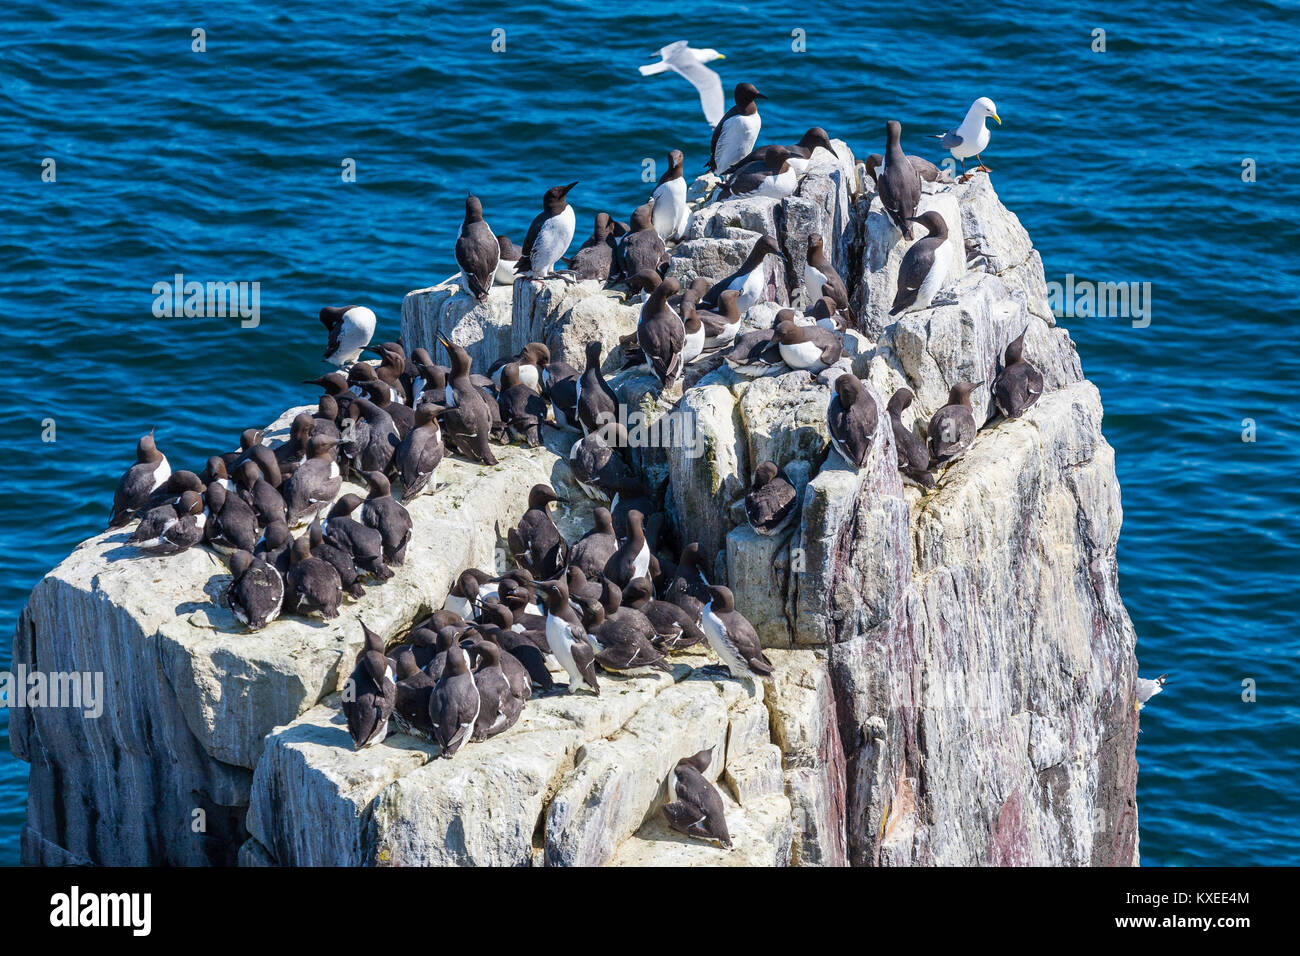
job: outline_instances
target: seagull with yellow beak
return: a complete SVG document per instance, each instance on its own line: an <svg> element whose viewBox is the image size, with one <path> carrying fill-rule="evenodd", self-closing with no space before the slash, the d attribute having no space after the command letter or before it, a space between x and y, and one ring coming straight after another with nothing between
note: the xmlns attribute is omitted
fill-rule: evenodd
<svg viewBox="0 0 1300 956"><path fill-rule="evenodd" d="M983 165L980 153L989 144L990 132L985 125L986 118L991 117L1000 125L1001 121L994 103L989 97L981 97L973 102L961 124L940 137L941 146L949 150L952 155L962 163L963 178L968 178L970 174L965 171L965 160L973 155L980 163L976 171L991 172L989 168Z"/></svg>

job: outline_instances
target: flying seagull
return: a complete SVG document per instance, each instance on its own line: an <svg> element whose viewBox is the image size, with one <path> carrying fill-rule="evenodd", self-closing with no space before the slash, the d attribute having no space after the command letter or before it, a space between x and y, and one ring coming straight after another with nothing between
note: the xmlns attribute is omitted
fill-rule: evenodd
<svg viewBox="0 0 1300 956"><path fill-rule="evenodd" d="M721 81L717 73L702 64L715 60L725 59L724 55L714 49L692 49L684 39L663 47L658 51L662 62L639 66L639 71L644 76L658 74L668 70L675 72L690 82L698 91L705 117L711 127L716 126L726 111Z"/></svg>

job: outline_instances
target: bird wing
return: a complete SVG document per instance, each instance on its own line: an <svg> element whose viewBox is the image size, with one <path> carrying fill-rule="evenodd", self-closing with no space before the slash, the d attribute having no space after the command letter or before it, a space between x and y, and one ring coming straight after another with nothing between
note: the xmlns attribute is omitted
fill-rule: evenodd
<svg viewBox="0 0 1300 956"><path fill-rule="evenodd" d="M666 65L693 85L699 94L703 112L711 127L716 125L725 112L724 97L720 78L716 72L702 64L686 46L684 41L678 41L681 45L673 44L669 52L664 58Z"/></svg>
<svg viewBox="0 0 1300 956"><path fill-rule="evenodd" d="M963 137L958 132L956 128L954 128L941 136L941 147L948 149L954 148L961 145L963 141Z"/></svg>

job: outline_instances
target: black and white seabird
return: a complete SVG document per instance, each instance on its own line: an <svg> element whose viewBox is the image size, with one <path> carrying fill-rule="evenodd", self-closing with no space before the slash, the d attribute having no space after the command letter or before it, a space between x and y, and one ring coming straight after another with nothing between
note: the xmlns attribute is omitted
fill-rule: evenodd
<svg viewBox="0 0 1300 956"><path fill-rule="evenodd" d="M921 194L920 178L913 166L908 162L901 146L901 124L894 119L886 123L887 143L885 153L886 168L879 173L876 181L878 194L886 215L901 232L905 239L911 240L913 236L911 221L916 214Z"/></svg>
<svg viewBox="0 0 1300 956"><path fill-rule="evenodd" d="M928 160L916 155L909 154L905 156L921 179L928 182L945 182L950 183L955 181L951 175ZM879 175L885 165L885 160L882 154L874 153L867 156L864 161L865 173L876 184Z"/></svg>
<svg viewBox="0 0 1300 956"><path fill-rule="evenodd" d="M690 222L691 211L687 203L687 185L684 176L684 156L681 150L673 149L668 152L669 167L660 179L652 195L654 228L663 241L677 240L684 237Z"/></svg>
<svg viewBox="0 0 1300 956"><path fill-rule="evenodd" d="M155 507L165 504L175 504L180 495L187 491L194 491L200 494L205 492L206 486L202 480L195 472L182 469L173 472L163 484L152 492L144 508L137 513L145 513Z"/></svg>
<svg viewBox="0 0 1300 956"><path fill-rule="evenodd" d="M370 527L352 516L356 509L363 506L363 499L352 492L342 496L334 503L322 525L326 538L338 546L347 550L352 557L358 572L383 581L392 577L393 573L385 563L383 534L377 529Z"/></svg>
<svg viewBox="0 0 1300 956"><path fill-rule="evenodd" d="M733 96L734 104L714 127L707 168L716 172L725 171L752 150L760 132L762 123L755 100L768 98L749 83L740 83L735 88Z"/></svg>
<svg viewBox="0 0 1300 956"><path fill-rule="evenodd" d="M629 231L620 239L617 248L617 267L620 276L631 279L644 271L661 278L670 260L670 257L663 240L655 229L651 205L647 203L637 207L632 214Z"/></svg>
<svg viewBox="0 0 1300 956"><path fill-rule="evenodd" d="M723 200L745 196L783 198L793 195L798 185L798 175L789 161L789 152L784 146L774 146L766 152L763 160L740 167L724 185L718 197Z"/></svg>
<svg viewBox="0 0 1300 956"><path fill-rule="evenodd" d="M700 618L704 604L710 600L709 583L703 571L699 542L693 542L684 547L674 574L663 592L666 599L680 606L698 622Z"/></svg>
<svg viewBox="0 0 1300 956"><path fill-rule="evenodd" d="M890 312L891 316L908 311L928 308L945 281L951 264L952 252L946 222L938 211L930 210L911 220L924 226L929 232L907 249L900 264L896 294Z"/></svg>
<svg viewBox="0 0 1300 956"><path fill-rule="evenodd" d="M936 411L930 421L927 432L932 464L950 464L961 457L976 437L977 427L970 401L971 393L982 384L962 381L953 385L950 391L947 404Z"/></svg>
<svg viewBox="0 0 1300 956"><path fill-rule="evenodd" d="M505 285L512 285L516 274L516 265L521 253L509 238L503 235L497 237L499 252L499 260L494 276L496 284Z"/></svg>
<svg viewBox="0 0 1300 956"><path fill-rule="evenodd" d="M1042 374L1023 357L1025 332L1016 337L1005 349L1003 369L997 374L993 384L993 395L996 406L1001 413L1010 418L1020 417L1043 395L1044 381Z"/></svg>
<svg viewBox="0 0 1300 956"><path fill-rule="evenodd" d="M489 445L493 415L489 405L494 404L471 378L472 360L468 352L461 346L452 342L440 333L438 338L448 352L451 369L445 389L445 397L448 410L441 419L446 437L463 456L474 458L490 466L499 463Z"/></svg>
<svg viewBox="0 0 1300 956"><path fill-rule="evenodd" d="M605 212L598 212L595 218L592 234L568 261L568 266L578 278L603 282L609 279L614 265L614 255L616 244L612 234L611 216Z"/></svg>
<svg viewBox="0 0 1300 956"><path fill-rule="evenodd" d="M436 739L441 748L441 757L452 758L463 744L471 739L481 706L481 701L473 674L470 669L467 652L458 644L453 644L447 649L445 664L441 675L430 698L430 719Z"/></svg>
<svg viewBox="0 0 1300 956"><path fill-rule="evenodd" d="M408 362L404 348L400 342L387 342L374 346L369 346L364 350L378 355L381 359L380 365L374 366L375 376L390 387L393 402L408 405L411 399L406 385L413 380L408 374Z"/></svg>
<svg viewBox="0 0 1300 956"><path fill-rule="evenodd" d="M622 602L624 606L640 611L650 622L656 633L656 643L664 650L680 650L704 642L706 637L697 622L698 618L694 617L678 604L654 598L652 582L647 578L637 578L630 582L627 588L623 589Z"/></svg>
<svg viewBox="0 0 1300 956"><path fill-rule="evenodd" d="M927 491L935 488L935 480L929 469L930 455L925 443L910 429L903 424L901 416L903 411L911 405L914 396L910 388L899 388L890 399L887 406L898 459L898 466L904 480Z"/></svg>
<svg viewBox="0 0 1300 956"><path fill-rule="evenodd" d="M763 653L760 640L751 623L735 609L733 593L727 587L715 586L710 589L710 600L702 609L701 625L710 646L732 677L747 677L759 679L772 674L773 666Z"/></svg>
<svg viewBox="0 0 1300 956"><path fill-rule="evenodd" d="M614 531L610 510L599 506L593 512L593 528L572 546L569 558L569 571L577 570L587 578L594 579L603 574L606 566L620 546Z"/></svg>
<svg viewBox="0 0 1300 956"><path fill-rule="evenodd" d="M444 609L453 612L468 621L476 618L476 604L481 598L489 595L494 596L498 593L496 585L491 582L491 574L476 568L468 568L460 574L450 590L444 602Z"/></svg>
<svg viewBox="0 0 1300 956"><path fill-rule="evenodd" d="M682 356L682 365L688 365L702 354L706 343L707 331L697 311L697 302L701 293L689 287L682 295L678 309L683 321L684 333Z"/></svg>
<svg viewBox="0 0 1300 956"><path fill-rule="evenodd" d="M388 723L393 711L396 697L396 681L393 666L385 655L383 639L361 622L365 641L356 658L355 666L342 695L342 708L356 750L382 742L388 731Z"/></svg>
<svg viewBox="0 0 1300 956"><path fill-rule="evenodd" d="M128 543L135 545L143 552L154 555L169 555L182 552L204 540L207 519L203 497L195 491L185 491L175 502L159 505L145 513L136 529L128 539Z"/></svg>
<svg viewBox="0 0 1300 956"><path fill-rule="evenodd" d="M554 410L553 416L555 424L560 427L580 428L577 410L577 403L579 387L579 373L561 359L553 358L548 364L543 375L544 391Z"/></svg>
<svg viewBox="0 0 1300 956"><path fill-rule="evenodd" d="M565 186L555 186L548 189L543 198L543 210L533 220L526 235L520 256L516 264L516 273L542 279L547 278L556 262L562 258L572 241L576 226L574 210L566 201L567 193L578 184L576 181Z"/></svg>
<svg viewBox="0 0 1300 956"><path fill-rule="evenodd" d="M672 829L694 838L718 843L729 850L733 846L727 826L722 798L716 788L704 775L711 761L711 748L678 761L668 778L666 800L662 810Z"/></svg>
<svg viewBox="0 0 1300 956"><path fill-rule="evenodd" d="M607 563L604 572L606 578L622 589L635 578L648 576L652 557L650 548L644 533L644 516L640 511L632 510L628 516L628 535Z"/></svg>
<svg viewBox="0 0 1300 956"><path fill-rule="evenodd" d="M230 561L232 579L225 592L226 601L236 618L250 630L259 630L276 619L281 611L285 592L284 578L275 567L247 551L241 550L233 554Z"/></svg>
<svg viewBox="0 0 1300 956"><path fill-rule="evenodd" d="M517 564L529 571L534 578L549 579L559 574L568 563L568 544L554 522L549 507L551 503L563 500L546 484L537 484L529 491L528 508L516 526L508 531L507 540L512 554Z"/></svg>
<svg viewBox="0 0 1300 956"><path fill-rule="evenodd" d="M595 651L587 637L578 615L570 602L567 584L562 581L536 581L535 586L546 596L546 609L545 638L551 652L569 676L568 692L572 694L581 689L586 689L599 696L600 690L595 668Z"/></svg>
<svg viewBox="0 0 1300 956"><path fill-rule="evenodd" d="M229 555L238 550L252 551L258 538L258 523L252 506L236 492L227 491L224 486L215 483L207 487L208 522L205 531L205 538L212 547L222 554Z"/></svg>
<svg viewBox="0 0 1300 956"><path fill-rule="evenodd" d="M548 408L545 400L538 391L523 382L520 375L520 365L512 362L503 367L501 379L501 390L497 399L502 421L506 427L511 441L523 441L530 447L537 447L541 442L541 425L547 419Z"/></svg>
<svg viewBox="0 0 1300 956"><path fill-rule="evenodd" d="M740 300L742 293L735 289L724 291L719 297L716 310L701 310L695 304L696 294L694 289L688 291L688 297L692 304L690 310L700 322L703 334L702 348L715 349L728 347L734 342L741 326L743 318Z"/></svg>
<svg viewBox="0 0 1300 956"><path fill-rule="evenodd" d="M455 243L455 258L461 270L462 286L481 302L487 300L501 256L500 246L490 226L484 221L481 202L476 196L468 195L465 202L465 215Z"/></svg>
<svg viewBox="0 0 1300 956"><path fill-rule="evenodd" d="M252 508L258 527L263 527L277 519L282 521L287 519L287 510L283 497L264 477L263 472L253 460L247 460L236 469L235 482L238 495Z"/></svg>
<svg viewBox="0 0 1300 956"><path fill-rule="evenodd" d="M421 667L412 649L404 649L394 656L396 679L394 713L410 728L432 738L433 732L430 715L430 700L437 681ZM424 635L430 632L422 631Z"/></svg>
<svg viewBox="0 0 1300 956"><path fill-rule="evenodd" d="M403 484L402 503L408 503L423 493L436 491L436 472L444 457L444 447L438 417L446 409L442 404L430 402L420 405L415 412L414 426L398 446L394 455L393 464Z"/></svg>
<svg viewBox="0 0 1300 956"><path fill-rule="evenodd" d="M843 346L839 335L816 325L803 326L795 324L792 312L790 317L776 326L775 335L782 360L792 369L805 370L815 374L835 364L841 358Z"/></svg>
<svg viewBox="0 0 1300 956"><path fill-rule="evenodd" d="M584 599L580 603L583 608L583 622L587 637L595 652L595 662L608 671L627 672L649 667L666 671L672 670L650 639L655 635L652 625L640 612L630 612L638 617L639 624L627 616L609 617L601 602Z"/></svg>
<svg viewBox="0 0 1300 956"><path fill-rule="evenodd" d="M768 283L764 260L770 255L784 256L777 241L771 237L764 235L757 240L743 263L735 272L714 284L701 300L701 305L710 308L716 307L723 292L734 289L740 292L737 303L742 314L768 298Z"/></svg>
<svg viewBox="0 0 1300 956"><path fill-rule="evenodd" d="M413 524L408 510L391 495L391 485L386 475L380 472L372 471L364 474L369 486L369 493L362 505L361 523L379 531L383 539L383 554L387 562L400 565L404 563L407 547L411 539Z"/></svg>
<svg viewBox="0 0 1300 956"><path fill-rule="evenodd" d="M307 446L316 424L316 419L309 412L300 412L292 421L288 439L273 449L282 478L287 478L297 466L305 462L307 457Z"/></svg>
<svg viewBox="0 0 1300 956"><path fill-rule="evenodd" d="M576 416L585 435L604 425L617 420L618 397L606 381L601 370L602 342L593 339L585 347L585 367L576 384L575 396Z"/></svg>
<svg viewBox="0 0 1300 956"><path fill-rule="evenodd" d="M342 600L342 585L337 571L331 564L312 555L309 534L304 534L295 540L290 550L290 566L286 579L284 611L301 615L331 619L338 616L338 610Z"/></svg>
<svg viewBox="0 0 1300 956"><path fill-rule="evenodd" d="M489 640L480 640L470 647L477 660L473 675L476 690L479 696L479 706L471 737L475 741L484 740L504 732L514 725L521 714L525 699L517 695L502 666L503 659L501 649Z"/></svg>
<svg viewBox="0 0 1300 956"><path fill-rule="evenodd" d="M965 169L965 160L974 156L979 164L977 171L991 172L983 163L980 155L989 142L990 133L985 124L987 118L991 117L1000 125L1001 121L994 103L989 97L981 97L973 102L961 124L937 138L941 140L940 145L961 162L964 177L968 175Z"/></svg>
<svg viewBox="0 0 1300 956"><path fill-rule="evenodd" d="M364 347L369 344L378 322L375 314L369 307L354 305L339 307L325 307L320 310L320 320L330 334L324 354L325 361L340 367L353 364L358 360Z"/></svg>
<svg viewBox="0 0 1300 956"><path fill-rule="evenodd" d="M726 363L737 374L747 377L756 377L764 375L782 364L779 348L774 336L773 329L746 332L736 337L731 348L725 354Z"/></svg>
<svg viewBox="0 0 1300 956"><path fill-rule="evenodd" d="M338 494L342 484L341 472L336 457L337 442L324 436L316 436L309 440L307 461L296 469L285 484L283 495L288 511L288 522L291 526L307 522L316 514L328 506Z"/></svg>
<svg viewBox="0 0 1300 956"><path fill-rule="evenodd" d="M351 471L357 475L370 471L388 471L401 438L395 422L385 410L366 398L355 398L350 405L348 414L353 423L352 429L353 441L348 441L345 437L342 447L351 461Z"/></svg>
<svg viewBox="0 0 1300 956"><path fill-rule="evenodd" d="M745 499L745 513L750 525L757 533L767 536L775 534L785 528L795 516L798 494L790 480L775 462L765 460L755 469L750 490Z"/></svg>
<svg viewBox="0 0 1300 956"><path fill-rule="evenodd" d="M276 568L282 576L287 575L289 568L290 549L292 542L287 523L281 520L269 523L264 529L254 549L254 555Z"/></svg>
<svg viewBox="0 0 1300 956"><path fill-rule="evenodd" d="M370 402L387 415L393 422L399 442L406 437L414 426L414 411L412 407L404 403L394 400L391 388L385 383L377 379L364 385L363 394Z"/></svg>
<svg viewBox="0 0 1300 956"><path fill-rule="evenodd" d="M334 537L326 538L318 515L310 524L307 532L313 557L321 559L333 566L339 576L340 584L344 592L355 599L363 597L366 593L352 552L345 541Z"/></svg>
<svg viewBox="0 0 1300 956"><path fill-rule="evenodd" d="M157 450L152 430L139 439L137 445L137 461L122 476L115 491L113 508L108 527L113 528L126 524L136 513L146 505L153 491L159 488L171 476L171 468L165 456Z"/></svg>
<svg viewBox="0 0 1300 956"><path fill-rule="evenodd" d="M621 491L640 487L640 483L631 467L618 450L626 446L628 438L626 427L614 420L589 433L574 443L569 453L569 464L574 479L589 498L600 501L610 501Z"/></svg>
<svg viewBox="0 0 1300 956"><path fill-rule="evenodd" d="M778 148L784 149L788 155L787 160L798 174L805 172L815 149L822 148L835 155L835 151L825 130L820 127L811 127L796 144L783 146L769 145L756 148L735 163L724 172L730 176L751 163L764 161L768 152Z"/></svg>
<svg viewBox="0 0 1300 956"><path fill-rule="evenodd" d="M875 401L860 380L853 373L846 373L838 377L834 386L835 391L828 408L828 426L831 444L851 468L860 469L866 464L872 448L879 416Z"/></svg>
<svg viewBox="0 0 1300 956"><path fill-rule="evenodd" d="M809 236L804 273L804 281L810 302L825 295L833 300L836 310L845 314L851 323L856 322L844 281L826 255L822 236L816 233Z"/></svg>
<svg viewBox="0 0 1300 956"><path fill-rule="evenodd" d="M682 319L667 303L668 298L680 291L680 283L674 278L670 277L663 280L655 289L642 307L636 333L638 343L645 356L645 364L665 388L670 387L682 377L682 352L685 336L685 328Z"/></svg>
<svg viewBox="0 0 1300 956"><path fill-rule="evenodd" d="M837 332L845 331L853 327L848 315L840 310L831 294L832 290L830 284L823 284L823 295L813 301L805 313L805 324L815 324L830 331Z"/></svg>

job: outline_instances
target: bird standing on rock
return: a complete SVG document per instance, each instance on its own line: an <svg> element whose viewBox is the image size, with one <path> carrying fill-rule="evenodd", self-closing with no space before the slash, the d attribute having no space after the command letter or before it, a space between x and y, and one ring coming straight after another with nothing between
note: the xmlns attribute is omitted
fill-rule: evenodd
<svg viewBox="0 0 1300 956"><path fill-rule="evenodd" d="M776 534L787 526L794 517L798 498L797 490L776 463L772 461L763 461L755 470L751 487L745 499L745 513L751 527L758 533L765 536Z"/></svg>
<svg viewBox="0 0 1300 956"><path fill-rule="evenodd" d="M978 431L970 401L971 393L983 383L958 382L951 388L947 404L935 412L926 431L933 464L951 464L963 455L975 438Z"/></svg>
<svg viewBox="0 0 1300 956"><path fill-rule="evenodd" d="M533 585L546 596L546 609L545 638L551 652L569 675L568 693L572 694L581 689L586 689L599 696L600 690L595 668L595 651L570 601L567 584L562 581L538 581Z"/></svg>
<svg viewBox="0 0 1300 956"><path fill-rule="evenodd" d="M952 253L946 221L938 211L930 210L910 220L926 227L929 233L908 248L900 264L895 297L890 310L891 316L907 311L928 308L945 281L951 264Z"/></svg>
<svg viewBox="0 0 1300 956"><path fill-rule="evenodd" d="M874 400L858 378L850 372L840 376L835 383L835 394L832 398L828 410L828 427L832 445L852 468L862 469L869 457L878 422L878 410Z"/></svg>
<svg viewBox="0 0 1300 956"><path fill-rule="evenodd" d="M232 578L225 592L226 601L236 618L250 630L259 630L276 619L281 611L285 589L283 577L276 568L247 551L239 550L232 555L230 563Z"/></svg>
<svg viewBox="0 0 1300 956"><path fill-rule="evenodd" d="M681 150L673 149L668 154L669 168L660 179L652 195L654 228L663 241L680 240L685 234L690 221L691 211L687 203L687 186L684 176L684 156Z"/></svg>
<svg viewBox="0 0 1300 956"><path fill-rule="evenodd" d="M920 178L915 169L907 160L901 146L901 124L893 119L886 123L887 141L885 153L886 168L878 176L876 182L878 195L887 216L901 232L905 239L911 240L913 235L911 220L916 214L921 194Z"/></svg>
<svg viewBox="0 0 1300 956"><path fill-rule="evenodd" d="M113 510L108 527L113 528L123 526L141 509L147 504L151 494L171 476L170 466L165 456L157 450L152 430L139 439L137 445L137 461L122 475L115 492Z"/></svg>
<svg viewBox="0 0 1300 956"><path fill-rule="evenodd" d="M186 491L174 502L160 505L146 512L126 543L135 545L148 555L169 555L182 552L204 540L206 529L207 516L204 510L204 499L197 491Z"/></svg>
<svg viewBox="0 0 1300 956"><path fill-rule="evenodd" d="M365 641L356 658L356 664L342 694L342 708L356 750L381 742L385 738L396 697L395 670L384 653L384 640L361 621Z"/></svg>
<svg viewBox="0 0 1300 956"><path fill-rule="evenodd" d="M552 186L543 196L543 210L533 220L526 235L520 256L515 267L517 274L543 279L551 275L551 269L564 255L572 241L576 226L574 210L566 201L567 193L578 184L576 181L565 186Z"/></svg>
<svg viewBox="0 0 1300 956"><path fill-rule="evenodd" d="M660 282L642 308L636 332L637 341L645 357L645 365L666 389L682 378L682 354L685 338L685 328L682 319L668 304L667 299L681 290L678 281L670 277Z"/></svg>
<svg viewBox="0 0 1300 956"><path fill-rule="evenodd" d="M940 144L962 163L963 180L970 177L965 168L965 160L973 155L979 164L976 171L990 172L979 157L983 149L987 147L990 137L990 132L985 124L987 118L991 117L1000 125L1001 121L995 103L987 97L981 97L973 102L961 124L944 134L935 136L941 140Z"/></svg>
<svg viewBox="0 0 1300 956"><path fill-rule="evenodd" d="M711 309L718 305L721 295L727 290L737 290L740 294L738 298L738 308L743 314L758 303L767 300L767 279L764 262L768 255L785 256L775 238L764 235L759 238L752 247L744 262L735 272L714 284L700 300L701 305Z"/></svg>
<svg viewBox="0 0 1300 956"><path fill-rule="evenodd" d="M596 215L592 234L568 262L569 267L580 279L604 282L610 277L613 266L613 262L616 245L612 232L611 218L607 212L601 212Z"/></svg>
<svg viewBox="0 0 1300 956"><path fill-rule="evenodd" d="M515 561L535 578L550 579L561 573L568 563L568 544L555 524L550 511L550 504L562 500L549 485L537 484L529 492L528 509L521 518L518 525L507 532L507 540Z"/></svg>
<svg viewBox="0 0 1300 956"><path fill-rule="evenodd" d="M1004 356L1004 366L994 379L993 392L996 408L1009 418L1016 418L1022 416L1043 394L1044 382L1042 374L1023 357L1023 350L1025 333L1023 332L1007 345Z"/></svg>
<svg viewBox="0 0 1300 956"><path fill-rule="evenodd" d="M484 221L481 202L476 196L468 195L465 204L465 216L459 231L455 246L455 258L461 270L462 284L465 290L481 302L487 300L501 256L500 246L490 226Z"/></svg>
<svg viewBox="0 0 1300 956"><path fill-rule="evenodd" d="M924 491L935 488L935 479L929 471L930 456L925 444L913 431L904 425L901 418L902 412L911 405L914 396L911 390L905 387L899 389L891 397L887 406L898 459L898 466L904 480L919 487Z"/></svg>
<svg viewBox="0 0 1300 956"><path fill-rule="evenodd" d="M464 743L471 739L481 706L481 701L473 674L470 670L467 652L457 643L453 643L447 648L444 668L430 699L430 721L443 758L452 758Z"/></svg>
<svg viewBox="0 0 1300 956"><path fill-rule="evenodd" d="M710 602L703 607L701 625L711 647L733 678L747 677L758 680L771 675L773 671L772 663L764 656L759 638L751 623L735 609L733 593L727 587L715 586L710 589Z"/></svg>
<svg viewBox="0 0 1300 956"><path fill-rule="evenodd" d="M662 809L672 829L694 838L715 842L728 849L733 846L727 827L722 799L716 788L704 775L711 761L712 749L706 749L686 758L679 760L668 776L666 801Z"/></svg>
<svg viewBox="0 0 1300 956"><path fill-rule="evenodd" d="M749 83L739 83L734 90L734 104L714 127L707 168L716 172L725 171L752 150L761 129L762 121L757 109L756 100L768 98Z"/></svg>

